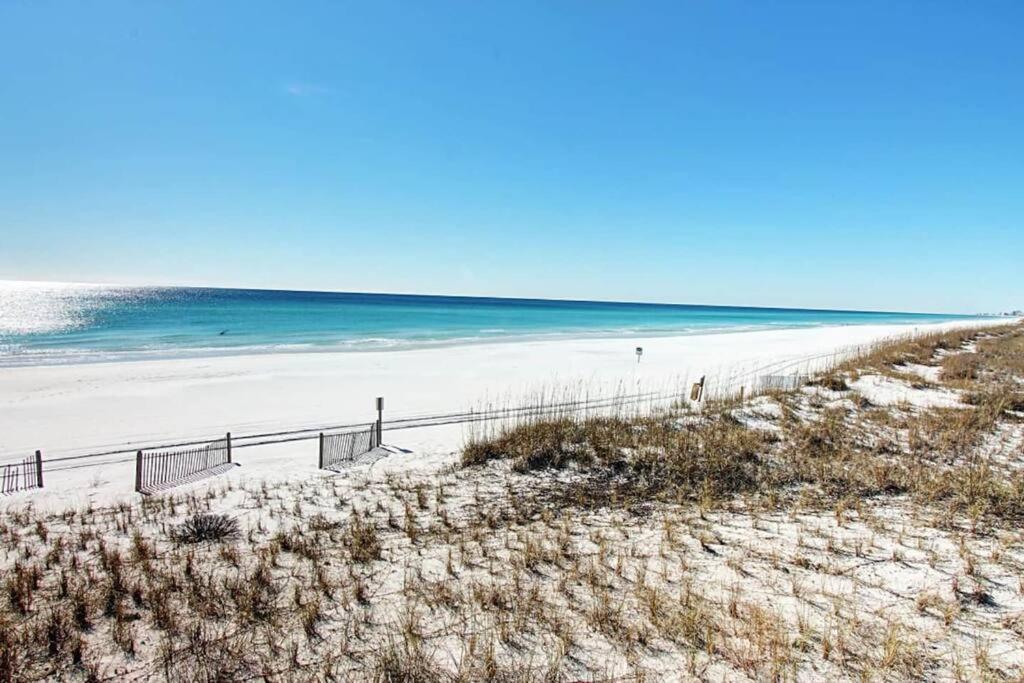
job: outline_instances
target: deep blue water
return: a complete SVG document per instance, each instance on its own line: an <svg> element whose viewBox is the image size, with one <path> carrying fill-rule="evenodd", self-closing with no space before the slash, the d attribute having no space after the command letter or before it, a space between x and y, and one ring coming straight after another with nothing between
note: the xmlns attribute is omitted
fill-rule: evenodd
<svg viewBox="0 0 1024 683"><path fill-rule="evenodd" d="M658 335L843 324L922 323L949 320L967 316L844 311L435 296L196 288L149 288L0 282L0 365L22 365L182 356L198 356L282 351L361 350L551 337Z"/></svg>

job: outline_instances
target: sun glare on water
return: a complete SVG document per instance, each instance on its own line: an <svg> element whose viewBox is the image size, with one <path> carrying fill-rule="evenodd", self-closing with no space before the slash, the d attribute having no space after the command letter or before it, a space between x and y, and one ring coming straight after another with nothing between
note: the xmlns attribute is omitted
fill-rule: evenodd
<svg viewBox="0 0 1024 683"><path fill-rule="evenodd" d="M88 324L92 314L109 303L108 289L103 285L47 282L0 281L0 337L34 334L59 333L76 329Z"/></svg>

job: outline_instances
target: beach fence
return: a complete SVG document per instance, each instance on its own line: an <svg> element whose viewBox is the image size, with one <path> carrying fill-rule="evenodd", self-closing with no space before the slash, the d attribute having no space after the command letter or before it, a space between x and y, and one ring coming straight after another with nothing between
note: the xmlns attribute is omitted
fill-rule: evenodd
<svg viewBox="0 0 1024 683"><path fill-rule="evenodd" d="M135 490L140 493L147 494L225 472L233 466L232 455L231 435L229 431L224 438L196 447L181 450L159 451L138 451L136 457Z"/></svg>
<svg viewBox="0 0 1024 683"><path fill-rule="evenodd" d="M811 375L795 373L794 374L778 375L769 375L761 376L755 389L755 393L761 393L777 391L791 391L799 388L809 383L813 378Z"/></svg>
<svg viewBox="0 0 1024 683"><path fill-rule="evenodd" d="M360 456L372 451L380 445L378 424L375 423L364 430L331 434L319 433L319 469L328 469L353 463Z"/></svg>
<svg viewBox="0 0 1024 683"><path fill-rule="evenodd" d="M43 479L42 456L41 451L37 450L34 455L17 462L10 463L0 466L0 494L7 495L20 491L38 488L43 488Z"/></svg>
<svg viewBox="0 0 1024 683"><path fill-rule="evenodd" d="M698 382L693 383L689 397L691 403L701 403L710 400L726 400L751 398L765 394L794 391L810 383L815 379L815 375L804 372L796 372L787 374L745 375L730 377L713 377L702 376Z"/></svg>
<svg viewBox="0 0 1024 683"><path fill-rule="evenodd" d="M376 397L375 402L375 408L377 412L377 420L364 429L330 434L319 432L319 454L318 465L319 469L328 469L353 463L360 456L370 452L382 444L384 397Z"/></svg>

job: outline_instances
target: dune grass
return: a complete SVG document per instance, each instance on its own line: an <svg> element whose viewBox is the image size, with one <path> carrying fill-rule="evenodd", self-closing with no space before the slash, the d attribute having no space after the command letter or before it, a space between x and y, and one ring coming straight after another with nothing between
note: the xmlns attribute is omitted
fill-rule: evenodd
<svg viewBox="0 0 1024 683"><path fill-rule="evenodd" d="M1024 514L1019 504L1023 491L1021 478L973 455L978 444L1021 405L1022 385L1006 378L1024 377L1024 335L1020 329L945 333L894 342L825 372L810 385L847 393L846 374L908 363L941 364L944 380L966 393L971 408L938 408L902 415L898 434L882 435L847 405L818 412L812 419L786 419L779 434L749 429L734 418L735 401L708 402L696 419L682 420L676 412L630 418L562 417L557 420L537 419L470 442L463 451L462 463L469 467L497 458L509 458L518 472L569 467L629 484L638 495L679 500L746 492L781 500L799 483L831 502L848 495L909 494L922 503L951 506L953 511L973 510L1015 519ZM938 356L959 349L980 337L984 339L982 350ZM773 392L784 404L795 394Z"/></svg>

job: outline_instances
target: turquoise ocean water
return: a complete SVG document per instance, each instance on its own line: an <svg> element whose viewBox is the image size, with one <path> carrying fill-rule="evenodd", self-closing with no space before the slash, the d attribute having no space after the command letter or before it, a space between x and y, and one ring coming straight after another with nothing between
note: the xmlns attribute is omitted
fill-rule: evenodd
<svg viewBox="0 0 1024 683"><path fill-rule="evenodd" d="M524 339L570 337L648 336L833 325L940 322L968 316L872 312L462 297L198 288L148 288L63 284L0 282L0 366L52 364L188 356L203 356L292 351L401 349L422 346Z"/></svg>

